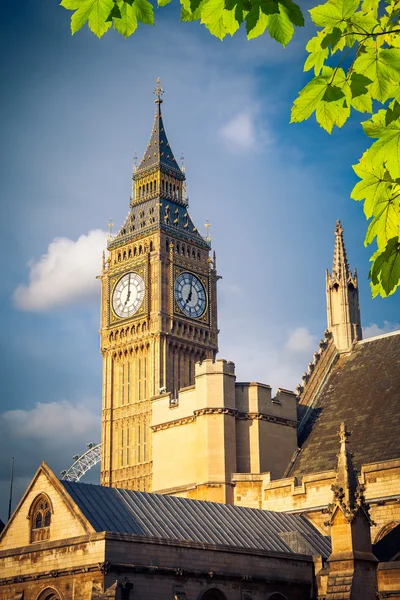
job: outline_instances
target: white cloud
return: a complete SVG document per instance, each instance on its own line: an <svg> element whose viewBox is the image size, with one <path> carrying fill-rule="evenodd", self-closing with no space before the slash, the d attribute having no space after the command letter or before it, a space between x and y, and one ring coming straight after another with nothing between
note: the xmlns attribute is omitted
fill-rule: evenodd
<svg viewBox="0 0 400 600"><path fill-rule="evenodd" d="M311 335L306 327L298 327L290 333L288 338L285 344L285 350L295 353L312 353L316 348L317 339L316 336Z"/></svg>
<svg viewBox="0 0 400 600"><path fill-rule="evenodd" d="M66 238L56 238L49 244L47 253L43 255L38 262L33 261L29 263L30 272L28 285L24 284L19 285L15 291L13 297L15 306L21 310L39 312L63 305L72 304L76 302L99 294L99 285L96 279L101 267L101 255L106 246L107 233L100 230L94 230L85 235L81 235L76 241Z"/></svg>
<svg viewBox="0 0 400 600"><path fill-rule="evenodd" d="M256 138L254 126L252 118L248 112L242 112L237 115L220 129L219 134L228 147L235 149L249 150L256 142Z"/></svg>
<svg viewBox="0 0 400 600"><path fill-rule="evenodd" d="M363 338L365 339L392 332L400 329L400 323L396 323L385 320L382 327L374 323L370 323L370 325L362 328L363 334Z"/></svg>
<svg viewBox="0 0 400 600"><path fill-rule="evenodd" d="M7 411L0 415L0 419L7 430L17 437L24 438L28 437L33 440L46 438L47 443L60 444L68 443L74 438L85 437L98 426L98 416L87 407L81 404L74 405L66 401L47 403L37 403L32 409L26 410L19 409Z"/></svg>
<svg viewBox="0 0 400 600"><path fill-rule="evenodd" d="M5 511L6 505L4 501L8 496L11 457L15 456L13 507L14 508L25 490L30 480L42 461L46 461L57 475L72 465L74 454L81 454L85 452L87 442L100 442L100 400L91 399L77 404L65 401L46 403L37 403L33 408L6 411L0 414L0 497L4 498L0 506L0 518L6 519ZM99 473L98 466L85 475L85 482L98 483Z"/></svg>

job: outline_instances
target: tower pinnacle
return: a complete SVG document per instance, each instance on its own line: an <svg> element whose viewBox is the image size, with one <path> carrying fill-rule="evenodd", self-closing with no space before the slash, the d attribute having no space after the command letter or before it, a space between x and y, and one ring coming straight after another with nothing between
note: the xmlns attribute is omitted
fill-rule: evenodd
<svg viewBox="0 0 400 600"><path fill-rule="evenodd" d="M336 484L343 494L342 501L343 505L350 511L354 509L356 502L356 494L358 486L357 478L352 461L352 457L347 448L348 444L348 439L351 434L347 429L345 424L343 421L340 426L339 434L340 440L340 451L338 455L338 460Z"/></svg>
<svg viewBox="0 0 400 600"><path fill-rule="evenodd" d="M153 125L149 141L139 166L134 175L135 180L156 169L162 170L165 174L181 181L186 179L176 160L168 141L165 130L161 110L161 105L163 101L162 96L164 92L160 84L160 78L158 78L156 87L154 91L156 107Z"/></svg>
<svg viewBox="0 0 400 600"><path fill-rule="evenodd" d="M160 104L164 101L162 99L161 96L163 95L164 91L161 87L160 84L160 77L158 77L156 82L157 84L155 89L153 93L156 95L155 103Z"/></svg>
<svg viewBox="0 0 400 600"><path fill-rule="evenodd" d="M346 351L350 350L353 343L358 340L362 339L361 321L359 304L358 289L358 282L356 270L352 273L348 263L344 242L343 233L343 228L339 219L335 228L335 240L332 273L326 272L327 317L328 325L328 329L332 332L335 344L339 351Z"/></svg>
<svg viewBox="0 0 400 600"><path fill-rule="evenodd" d="M343 236L343 228L341 224L340 220L337 220L335 230L335 243L333 263L332 274L333 276L335 274L337 278L347 280L350 275L350 271L347 259Z"/></svg>

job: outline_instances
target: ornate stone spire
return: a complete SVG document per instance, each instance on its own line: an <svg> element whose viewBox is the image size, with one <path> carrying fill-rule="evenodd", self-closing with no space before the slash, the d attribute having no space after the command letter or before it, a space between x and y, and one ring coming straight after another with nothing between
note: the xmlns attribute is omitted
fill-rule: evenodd
<svg viewBox="0 0 400 600"><path fill-rule="evenodd" d="M351 275L347 259L343 236L343 228L341 224L340 220L337 220L335 230L335 243L333 263L332 272L332 276L346 281Z"/></svg>
<svg viewBox="0 0 400 600"><path fill-rule="evenodd" d="M362 339L361 321L359 305L358 290L358 282L356 270L352 273L349 266L346 253L343 236L343 228L339 219L335 228L335 241L332 274L326 273L327 312L328 330L333 334L335 345L339 351L345 351L350 350L355 341Z"/></svg>
<svg viewBox="0 0 400 600"><path fill-rule="evenodd" d="M346 428L345 422L341 422L339 433L340 441L340 451L338 455L338 461L336 481L332 486L333 496L333 502L328 507L331 516L330 525L337 508L340 508L350 524L359 510L363 511L369 522L371 522L369 514L369 506L366 504L364 496L364 486L359 484L357 475L352 460L352 455L348 450L348 439L351 434Z"/></svg>
<svg viewBox="0 0 400 600"><path fill-rule="evenodd" d="M352 461L352 456L347 447L349 434L343 421L339 430L340 442L336 481L332 486L333 496L333 501L328 507L330 518L326 525L330 526L332 552L328 559L328 576L324 598L328 600L376 600L376 566L378 561L372 552L370 528L372 524L369 514L369 506L365 503L364 492L364 486L360 485Z"/></svg>
<svg viewBox="0 0 400 600"><path fill-rule="evenodd" d="M156 108L154 121L151 134L150 139L139 166L134 175L134 180L143 175L143 173L158 167L180 180L186 179L176 160L171 149L166 135L162 117L161 108L163 91L160 85L160 78L158 78L156 87L154 91Z"/></svg>

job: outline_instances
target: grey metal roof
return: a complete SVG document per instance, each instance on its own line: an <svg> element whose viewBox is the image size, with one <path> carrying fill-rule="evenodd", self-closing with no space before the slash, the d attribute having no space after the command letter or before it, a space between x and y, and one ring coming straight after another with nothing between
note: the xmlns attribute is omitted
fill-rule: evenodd
<svg viewBox="0 0 400 600"><path fill-rule="evenodd" d="M301 547L310 549L306 554L319 554L326 557L330 554L330 540L322 535L302 516L235 506L142 492L105 487L96 485L62 481L62 484L88 520L97 532L105 531L119 533L124 533L161 539L183 541L233 547L290 553L295 551L287 544L288 532L294 532L302 543ZM284 535L286 542L281 538L280 534Z"/></svg>

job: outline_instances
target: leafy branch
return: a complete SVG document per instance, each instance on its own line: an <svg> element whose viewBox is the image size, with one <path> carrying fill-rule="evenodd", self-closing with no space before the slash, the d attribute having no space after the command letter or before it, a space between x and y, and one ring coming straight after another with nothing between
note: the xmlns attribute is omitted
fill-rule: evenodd
<svg viewBox="0 0 400 600"><path fill-rule="evenodd" d="M341 129L354 111L371 116L361 124L366 136L374 140L353 169L360 179L350 194L354 200L363 202L365 216L369 222L364 245L376 243L376 250L372 256L370 272L372 295L389 296L400 286L400 10L400 0L329 0L308 11L318 31L306 44L308 55L304 65L304 71L314 70L314 76L300 92L292 107L291 123L307 120L314 112L318 124L330 134L335 126ZM304 20L300 7L291 0L181 0L181 21L198 21L208 29L211 34L222 40L227 35L233 35L244 26L249 40L266 33L285 47L291 41L296 27L304 26ZM100 38L112 27L126 37L131 36L140 24L154 25L154 6L147 0L61 0L61 6L72 11L71 30L73 35L87 23L91 31ZM169 4L172 0L158 0L159 7ZM337 52L340 58L335 65L334 56ZM352 51L355 57L349 61Z"/></svg>

